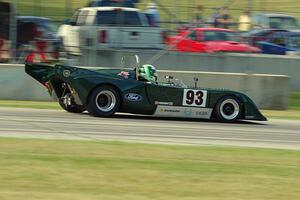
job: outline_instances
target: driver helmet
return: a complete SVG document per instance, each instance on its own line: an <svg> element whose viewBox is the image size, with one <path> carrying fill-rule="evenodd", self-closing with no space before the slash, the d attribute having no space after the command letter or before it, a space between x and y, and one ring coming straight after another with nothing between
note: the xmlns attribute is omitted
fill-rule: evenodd
<svg viewBox="0 0 300 200"><path fill-rule="evenodd" d="M158 75L156 67L152 66L154 65L145 64L147 65L142 65L139 69L139 79L145 80L151 82L157 82Z"/></svg>

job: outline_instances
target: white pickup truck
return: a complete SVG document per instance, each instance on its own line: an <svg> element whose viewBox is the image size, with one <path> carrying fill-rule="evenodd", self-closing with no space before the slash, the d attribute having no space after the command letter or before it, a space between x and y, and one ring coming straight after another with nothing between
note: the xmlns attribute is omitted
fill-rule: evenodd
<svg viewBox="0 0 300 200"><path fill-rule="evenodd" d="M74 54L80 54L80 49L84 48L92 50L100 50L114 48L155 49L164 49L164 34L163 29L149 25L146 15L135 8L113 7L86 7L78 10L69 22L61 26L58 31L58 34L62 39L65 50L69 53Z"/></svg>

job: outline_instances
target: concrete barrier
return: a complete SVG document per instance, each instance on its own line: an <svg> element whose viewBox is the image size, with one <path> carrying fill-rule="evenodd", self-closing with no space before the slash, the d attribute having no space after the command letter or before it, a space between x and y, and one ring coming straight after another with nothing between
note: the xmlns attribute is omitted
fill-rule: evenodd
<svg viewBox="0 0 300 200"><path fill-rule="evenodd" d="M153 64L164 70L173 70L196 71L218 72L241 73L268 74L280 74L290 76L290 87L292 91L300 91L300 56L282 56L278 55L256 54L221 53L211 54L183 53L172 51L168 52L161 52L163 56L157 57L158 58ZM140 56L141 64L151 60L151 58L159 53L158 51L142 50L114 50L92 51L84 50L83 48L83 55L79 59L80 65L107 67L111 67L120 66L121 58L125 55L132 55L137 54Z"/></svg>
<svg viewBox="0 0 300 200"><path fill-rule="evenodd" d="M194 77L199 79L198 84L197 82L198 87L211 88L221 88L233 90L242 92L248 95L260 108L269 109L286 109L288 106L288 100L289 92L288 88L289 82L289 78L284 75L251 74L239 73L226 73L202 72L180 71L176 71L160 70L159 73L159 81L167 80L163 78L167 75L170 75L179 79L183 81L186 85L191 86L195 85Z"/></svg>
<svg viewBox="0 0 300 200"><path fill-rule="evenodd" d="M24 65L8 64L4 64L6 65L0 65L0 99L11 100L39 100L44 101L51 100L48 93L44 87L39 83L25 73L24 69Z"/></svg>
<svg viewBox="0 0 300 200"><path fill-rule="evenodd" d="M288 105L288 86L289 79L287 76L277 75L256 74L234 73L201 72L181 71L175 71L161 70L159 73L159 80L164 82L164 75L171 75L183 81L186 85L193 86L194 82L193 78L195 77L199 78L198 86L202 87L217 88L224 88L244 92L252 98L260 108L277 109L286 109ZM24 65L0 65L0 99L23 100L51 100L45 88L39 83L29 76L24 71Z"/></svg>

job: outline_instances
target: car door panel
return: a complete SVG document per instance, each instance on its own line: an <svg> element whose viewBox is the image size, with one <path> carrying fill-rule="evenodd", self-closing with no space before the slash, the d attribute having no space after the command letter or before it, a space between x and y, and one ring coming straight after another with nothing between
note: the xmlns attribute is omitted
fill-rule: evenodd
<svg viewBox="0 0 300 200"><path fill-rule="evenodd" d="M147 84L146 87L147 94L149 98L150 103L153 104L165 104L181 106L182 105L183 89L184 88L180 88L169 86L160 85L152 84Z"/></svg>

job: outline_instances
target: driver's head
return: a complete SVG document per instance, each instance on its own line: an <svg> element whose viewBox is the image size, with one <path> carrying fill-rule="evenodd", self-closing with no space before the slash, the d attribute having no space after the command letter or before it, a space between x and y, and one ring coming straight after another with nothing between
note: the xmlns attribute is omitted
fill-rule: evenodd
<svg viewBox="0 0 300 200"><path fill-rule="evenodd" d="M142 79L143 79L150 82L157 82L158 75L157 70L154 66L150 65L142 65L139 69L139 78Z"/></svg>

